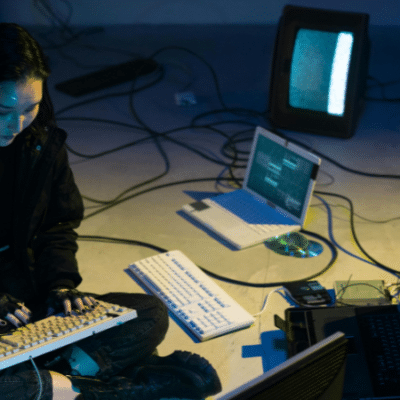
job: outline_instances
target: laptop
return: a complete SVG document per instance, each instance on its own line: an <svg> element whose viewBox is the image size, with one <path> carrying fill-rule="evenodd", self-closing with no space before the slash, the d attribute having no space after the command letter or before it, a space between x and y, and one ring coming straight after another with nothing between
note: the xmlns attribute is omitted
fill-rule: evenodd
<svg viewBox="0 0 400 400"><path fill-rule="evenodd" d="M254 379L222 396L217 400L284 400L297 399L330 400L342 400L343 385L346 367L347 341L343 332L336 332L323 340Z"/></svg>
<svg viewBox="0 0 400 400"><path fill-rule="evenodd" d="M285 320L284 325L279 323L279 317L275 317L275 322L280 328L285 330L288 341L289 356L293 356L329 336L338 330L344 333L348 343L348 348L343 393L343 400L366 399L375 400L392 399L400 400L400 306L392 305L381 305L379 306L360 306L309 308L290 308L285 311Z"/></svg>
<svg viewBox="0 0 400 400"><path fill-rule="evenodd" d="M261 127L257 127L255 133L242 188L234 191L185 205L181 211L205 228L210 230L229 243L237 249L247 248L263 242L270 238L300 230L303 226L311 198L321 160L313 154Z"/></svg>

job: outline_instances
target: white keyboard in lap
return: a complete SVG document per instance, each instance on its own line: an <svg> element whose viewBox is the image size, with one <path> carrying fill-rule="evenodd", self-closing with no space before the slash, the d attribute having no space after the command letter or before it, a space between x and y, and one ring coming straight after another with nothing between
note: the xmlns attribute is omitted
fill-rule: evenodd
<svg viewBox="0 0 400 400"><path fill-rule="evenodd" d="M84 314L78 314L74 312L72 316L65 316L61 315L53 316L43 319L34 323L30 323L7 334L0 335L0 370L4 369L36 357L78 341L94 334L124 323L137 317L136 311L131 309L97 300L99 304L94 310L89 311Z"/></svg>
<svg viewBox="0 0 400 400"><path fill-rule="evenodd" d="M161 299L166 305L171 313L195 336L202 341L249 326L254 323L254 318L234 300L207 275L180 251L172 251L141 260L129 266L129 270L143 287Z"/></svg>

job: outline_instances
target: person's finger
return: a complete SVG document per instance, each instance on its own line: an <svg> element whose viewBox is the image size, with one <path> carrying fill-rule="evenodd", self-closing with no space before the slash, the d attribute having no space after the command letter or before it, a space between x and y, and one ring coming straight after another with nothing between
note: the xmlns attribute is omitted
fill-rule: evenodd
<svg viewBox="0 0 400 400"><path fill-rule="evenodd" d="M65 314L67 315L71 315L72 309L71 301L69 299L65 299L63 303L64 307Z"/></svg>
<svg viewBox="0 0 400 400"><path fill-rule="evenodd" d="M8 313L6 317L4 318L6 319L12 324L16 327L18 328L22 326L21 322L13 315L9 313Z"/></svg>
<svg viewBox="0 0 400 400"><path fill-rule="evenodd" d="M17 303L20 307L22 311L26 314L30 315L33 313L22 303Z"/></svg>
<svg viewBox="0 0 400 400"><path fill-rule="evenodd" d="M86 312L88 309L89 308L85 306L83 301L82 298L77 298L74 300L74 304L79 308L77 309L81 312Z"/></svg>
<svg viewBox="0 0 400 400"><path fill-rule="evenodd" d="M15 311L14 314L17 318L25 324L27 324L29 322L30 316L29 314L25 314L23 311L18 309L18 310Z"/></svg>
<svg viewBox="0 0 400 400"><path fill-rule="evenodd" d="M90 308L94 309L97 305L98 303L93 297L89 296L84 296L83 299L84 304L88 305Z"/></svg>

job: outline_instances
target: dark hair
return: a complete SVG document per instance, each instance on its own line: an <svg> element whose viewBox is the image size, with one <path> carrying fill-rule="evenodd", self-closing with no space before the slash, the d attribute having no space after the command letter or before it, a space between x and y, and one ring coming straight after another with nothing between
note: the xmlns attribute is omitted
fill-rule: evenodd
<svg viewBox="0 0 400 400"><path fill-rule="evenodd" d="M28 78L34 78L43 80L43 98L40 104L39 111L37 116L31 125L35 128L39 128L55 123L54 111L48 90L47 83L47 79L51 72L47 59L40 45L25 29L18 25L13 23L0 23L0 82L5 81L22 81Z"/></svg>

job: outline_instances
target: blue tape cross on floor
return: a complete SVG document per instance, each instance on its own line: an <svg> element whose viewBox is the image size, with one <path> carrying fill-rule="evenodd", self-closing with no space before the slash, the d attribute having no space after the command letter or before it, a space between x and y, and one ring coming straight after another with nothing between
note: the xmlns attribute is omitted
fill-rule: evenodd
<svg viewBox="0 0 400 400"><path fill-rule="evenodd" d="M260 337L262 344L242 346L242 358L262 357L262 364L264 373L287 360L287 343L284 331L278 330L277 330L263 332Z"/></svg>

